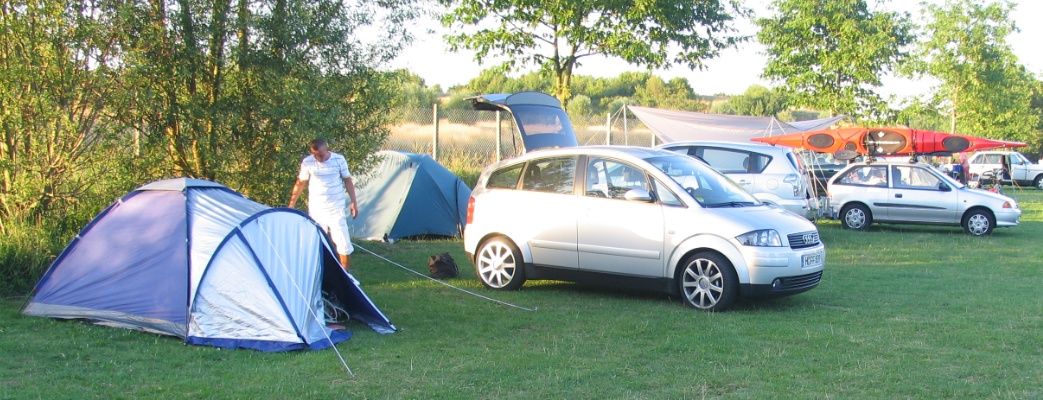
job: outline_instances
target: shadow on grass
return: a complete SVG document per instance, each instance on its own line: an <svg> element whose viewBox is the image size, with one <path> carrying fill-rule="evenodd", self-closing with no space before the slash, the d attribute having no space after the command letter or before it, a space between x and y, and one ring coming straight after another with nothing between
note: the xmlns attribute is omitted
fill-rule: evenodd
<svg viewBox="0 0 1043 400"><path fill-rule="evenodd" d="M591 301L599 300L606 300L625 302L634 301L674 305L679 308L687 308L679 296L661 292L635 289L597 286L589 284L558 281L539 281L526 283L520 291L590 298ZM801 294L796 295L770 298L752 299L739 298L736 303L726 312L772 311L783 311L793 309L803 309L814 305L811 300L800 299ZM690 310L694 312L700 312L694 309Z"/></svg>
<svg viewBox="0 0 1043 400"><path fill-rule="evenodd" d="M964 231L962 227L955 226L935 225L895 224L873 223L867 230L859 232L843 229L839 225L826 228L831 230L835 229L839 231L861 233L881 233L922 234L953 235L960 235L971 236ZM1002 227L996 228L990 236L997 236L1001 237L1016 234L1017 227Z"/></svg>

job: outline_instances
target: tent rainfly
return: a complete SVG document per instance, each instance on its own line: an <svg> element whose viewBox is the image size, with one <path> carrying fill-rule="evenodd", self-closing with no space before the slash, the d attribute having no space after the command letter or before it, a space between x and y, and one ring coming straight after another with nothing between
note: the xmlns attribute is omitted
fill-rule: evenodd
<svg viewBox="0 0 1043 400"><path fill-rule="evenodd" d="M382 151L375 154L381 159L380 164L364 176L359 176L357 197L359 214L352 222L352 234L354 238L373 240L393 240L422 235L459 236L466 221L467 204L471 191L461 179L428 155L394 151Z"/></svg>
<svg viewBox="0 0 1043 400"><path fill-rule="evenodd" d="M140 330L179 337L191 344L270 351L325 348L349 338L351 333L328 329L324 314L324 297L379 332L388 334L396 329L337 262L321 229L303 213L289 208L272 208L252 201L223 185L203 180L182 178L155 182L138 188L110 205L82 230L44 273L22 311L27 315L88 320L98 324Z"/></svg>

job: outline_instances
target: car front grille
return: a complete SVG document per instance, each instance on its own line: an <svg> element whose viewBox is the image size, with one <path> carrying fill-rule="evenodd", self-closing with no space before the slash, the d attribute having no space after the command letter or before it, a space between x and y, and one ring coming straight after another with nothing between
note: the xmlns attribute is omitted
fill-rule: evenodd
<svg viewBox="0 0 1043 400"><path fill-rule="evenodd" d="M807 289L816 286L820 282L822 275L822 270L814 273L800 276L788 277L779 279L780 283L772 288L775 291L789 291Z"/></svg>
<svg viewBox="0 0 1043 400"><path fill-rule="evenodd" d="M787 235L791 249L798 249L812 247L818 245L820 242L819 232L815 231L809 231L811 232L796 233Z"/></svg>

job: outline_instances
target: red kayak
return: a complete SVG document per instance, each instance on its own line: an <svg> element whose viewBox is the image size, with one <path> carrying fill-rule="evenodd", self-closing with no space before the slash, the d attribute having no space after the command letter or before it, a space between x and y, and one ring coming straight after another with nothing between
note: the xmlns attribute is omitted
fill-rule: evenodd
<svg viewBox="0 0 1043 400"><path fill-rule="evenodd" d="M862 155L901 155L943 153L952 153L1009 147L1025 147L1026 143L990 139L956 134L899 127L855 127L812 131L750 139L754 141L827 153L831 153L841 150L850 150Z"/></svg>

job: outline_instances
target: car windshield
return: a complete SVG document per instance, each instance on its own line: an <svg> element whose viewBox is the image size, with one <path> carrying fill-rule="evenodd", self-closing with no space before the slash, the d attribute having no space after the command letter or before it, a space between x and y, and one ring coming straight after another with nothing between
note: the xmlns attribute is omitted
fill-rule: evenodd
<svg viewBox="0 0 1043 400"><path fill-rule="evenodd" d="M705 164L691 157L680 155L649 158L645 160L668 175L676 182L695 200L704 207L739 207L759 205L759 201L745 190L722 174Z"/></svg>
<svg viewBox="0 0 1043 400"><path fill-rule="evenodd" d="M933 172L933 175L940 177L943 181L956 188L961 188L965 186L964 184L944 173L942 173L936 169L932 168Z"/></svg>
<svg viewBox="0 0 1043 400"><path fill-rule="evenodd" d="M1023 154L1019 153L1012 153L1012 159L1015 161L1020 161L1021 164L1031 164L1031 163Z"/></svg>

